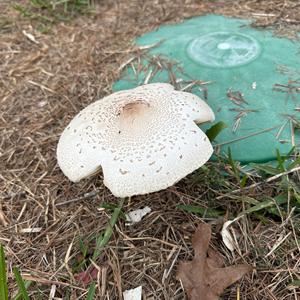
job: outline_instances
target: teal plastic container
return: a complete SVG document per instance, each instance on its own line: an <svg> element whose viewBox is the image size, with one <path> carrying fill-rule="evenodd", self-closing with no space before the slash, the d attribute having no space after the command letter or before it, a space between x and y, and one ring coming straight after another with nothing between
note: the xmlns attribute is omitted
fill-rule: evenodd
<svg viewBox="0 0 300 300"><path fill-rule="evenodd" d="M251 21L214 15L208 15L191 19L179 24L164 26L137 39L135 44L143 46L159 43L150 50L150 55L159 55L178 62L187 75L176 74L177 78L187 80L191 78L211 82L207 86L207 101L214 111L216 116L216 122L223 121L229 126L217 138L215 144L220 146L220 153L227 153L230 146L234 159L244 163L273 161L276 157L276 148L284 155L291 149L293 145L299 146L300 138L300 131L297 127L297 120L300 120L300 42L274 36L271 30L257 30L250 26ZM136 73L129 65L124 72L122 77L114 86L115 91L132 88L143 83L147 74L143 72ZM167 71L157 72L150 82L169 82ZM197 88L192 91L203 98L203 90ZM212 124L205 124L200 126L204 131Z"/></svg>

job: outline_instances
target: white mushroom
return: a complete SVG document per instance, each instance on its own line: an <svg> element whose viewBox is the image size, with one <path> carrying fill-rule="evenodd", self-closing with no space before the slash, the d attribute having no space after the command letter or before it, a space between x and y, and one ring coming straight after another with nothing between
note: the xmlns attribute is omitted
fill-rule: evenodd
<svg viewBox="0 0 300 300"><path fill-rule="evenodd" d="M76 182L94 173L102 167L104 178L104 183L116 197L124 197L153 192L169 187L204 164L211 157L213 150L210 142L204 132L195 124L214 120L214 114L210 107L198 97L190 93L179 91L175 91L172 85L164 83L154 83L114 93L91 104L80 112L70 123L61 135L57 149L57 155L58 163L64 174L72 181Z"/></svg>

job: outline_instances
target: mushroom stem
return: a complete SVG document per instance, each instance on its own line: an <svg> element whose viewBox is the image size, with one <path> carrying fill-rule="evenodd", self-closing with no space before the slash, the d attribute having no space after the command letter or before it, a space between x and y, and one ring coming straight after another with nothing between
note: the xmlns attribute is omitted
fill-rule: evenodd
<svg viewBox="0 0 300 300"><path fill-rule="evenodd" d="M124 204L125 198L120 198L118 206L114 208L114 210L112 215L109 221L109 224L107 225L103 236L98 239L97 238L96 248L93 255L92 260L95 261L99 256L103 247L108 243L112 235L113 231L113 229L118 219L121 212L122 208Z"/></svg>

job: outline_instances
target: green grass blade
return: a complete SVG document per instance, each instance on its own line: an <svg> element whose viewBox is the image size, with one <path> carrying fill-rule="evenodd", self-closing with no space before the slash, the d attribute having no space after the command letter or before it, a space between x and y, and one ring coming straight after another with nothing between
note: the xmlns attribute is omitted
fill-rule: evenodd
<svg viewBox="0 0 300 300"><path fill-rule="evenodd" d="M7 300L8 300L8 287L7 282L6 265L5 258L4 249L2 245L0 245L0 299Z"/></svg>
<svg viewBox="0 0 300 300"><path fill-rule="evenodd" d="M102 237L101 237L97 239L96 248L93 255L92 260L96 260L97 258L100 254L101 248L103 248L109 241L111 237L113 232L113 228L115 225L118 219L122 209L124 202L125 198L121 198L119 204L114 210L109 222Z"/></svg>
<svg viewBox="0 0 300 300"><path fill-rule="evenodd" d="M300 194L296 193L294 193L294 197L300 206Z"/></svg>
<svg viewBox="0 0 300 300"><path fill-rule="evenodd" d="M276 155L278 166L277 168L281 170L281 172L284 172L285 170L284 163L286 159L285 157L281 156L281 155L278 149L276 149Z"/></svg>
<svg viewBox="0 0 300 300"><path fill-rule="evenodd" d="M96 285L94 281L90 286L89 289L86 300L93 300L94 298L96 287Z"/></svg>
<svg viewBox="0 0 300 300"><path fill-rule="evenodd" d="M206 129L206 134L210 141L212 141L219 135L221 131L228 127L229 126L225 123L221 121L212 126L207 130Z"/></svg>
<svg viewBox="0 0 300 300"><path fill-rule="evenodd" d="M273 198L270 198L246 210L239 214L239 216L249 214L254 212L259 211L263 209L269 208L276 205L275 204L279 205L287 202L287 196L283 194Z"/></svg>
<svg viewBox="0 0 300 300"><path fill-rule="evenodd" d="M18 291L18 292L14 298L12 299L15 300L22 300L23 298L21 291ZM25 284L26 291L28 289L33 282L33 281L28 280L28 282L26 279Z"/></svg>
<svg viewBox="0 0 300 300"><path fill-rule="evenodd" d="M294 152L295 154L295 150L296 148L294 145L288 153L287 153L285 157L286 157L286 160L290 158L293 154Z"/></svg>
<svg viewBox="0 0 300 300"><path fill-rule="evenodd" d="M300 280L294 280L288 285L296 287L300 287Z"/></svg>
<svg viewBox="0 0 300 300"><path fill-rule="evenodd" d="M254 169L258 171L262 171L267 174L276 175L282 172L280 170L269 165L259 164L250 164Z"/></svg>
<svg viewBox="0 0 300 300"><path fill-rule="evenodd" d="M246 184L247 176L243 179L241 181L240 174L241 176L239 169L238 171L238 166L237 162L233 159L231 151L231 149L229 146L228 151L228 162L232 169L232 171L237 181L241 187L243 187L242 184L244 180L244 184Z"/></svg>
<svg viewBox="0 0 300 300"><path fill-rule="evenodd" d="M240 185L242 188L245 187L245 186L247 182L248 176L245 174L240 181Z"/></svg>
<svg viewBox="0 0 300 300"><path fill-rule="evenodd" d="M185 205L177 205L176 208L186 211L186 212L198 214L202 216L214 218L217 218L224 214L224 212L209 208L199 207L201 206Z"/></svg>
<svg viewBox="0 0 300 300"><path fill-rule="evenodd" d="M86 257L88 252L88 248L85 244L83 240L80 238L79 239L79 244L80 250L84 258Z"/></svg>
<svg viewBox="0 0 300 300"><path fill-rule="evenodd" d="M24 300L30 300L29 296L26 289L25 284L23 280L17 267L13 267L13 272L19 288L19 292L20 292Z"/></svg>
<svg viewBox="0 0 300 300"><path fill-rule="evenodd" d="M232 170L235 175L239 173L238 172L235 161L233 159L231 151L231 149L229 146L228 151L228 162L232 169Z"/></svg>
<svg viewBox="0 0 300 300"><path fill-rule="evenodd" d="M300 157L298 158L294 161L288 165L287 170L289 170L293 169L293 168L298 166L299 164L300 166Z"/></svg>

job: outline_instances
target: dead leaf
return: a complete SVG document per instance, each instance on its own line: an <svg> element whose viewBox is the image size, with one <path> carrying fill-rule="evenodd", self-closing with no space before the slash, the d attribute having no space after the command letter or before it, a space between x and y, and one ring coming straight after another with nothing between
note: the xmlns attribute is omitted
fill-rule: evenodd
<svg viewBox="0 0 300 300"><path fill-rule="evenodd" d="M234 251L235 247L235 243L233 238L228 228L233 222L234 221L226 221L223 226L221 232L222 239L225 245L230 251Z"/></svg>
<svg viewBox="0 0 300 300"><path fill-rule="evenodd" d="M231 225L233 223L239 220L242 216L238 216L240 217L236 217L235 219L226 221L223 225L221 232L222 239L225 245L230 251L234 251L236 243L235 242L234 237L233 239L231 232L230 234L229 228Z"/></svg>
<svg viewBox="0 0 300 300"><path fill-rule="evenodd" d="M226 288L238 280L244 275L252 270L252 267L246 264L239 265L235 266L223 267L224 264L222 256L216 251L209 247L211 236L211 226L207 224L200 224L197 229L193 237L192 242L195 253L194 259L190 262L180 262L177 278L181 280L183 285L186 290L190 300L217 300L224 290Z"/></svg>
<svg viewBox="0 0 300 300"><path fill-rule="evenodd" d="M97 279L98 273L99 272L96 268L92 266L85 271L78 273L74 275L75 280L85 285L87 285L91 283L92 281Z"/></svg>

